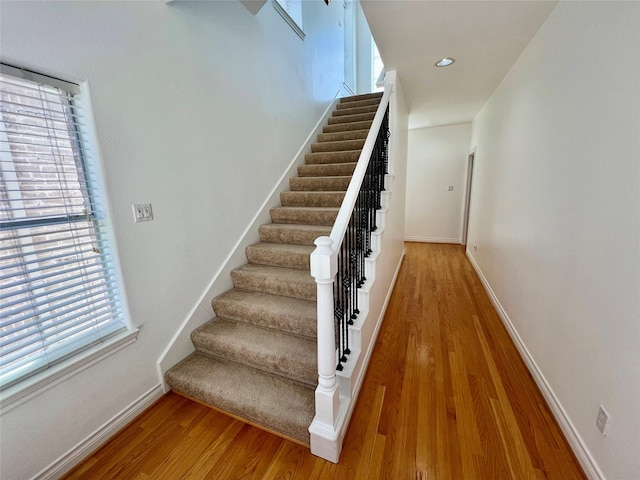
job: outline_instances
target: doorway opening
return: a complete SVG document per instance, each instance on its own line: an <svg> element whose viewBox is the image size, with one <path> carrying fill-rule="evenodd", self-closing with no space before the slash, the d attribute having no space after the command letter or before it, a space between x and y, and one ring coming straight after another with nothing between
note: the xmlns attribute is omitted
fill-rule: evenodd
<svg viewBox="0 0 640 480"><path fill-rule="evenodd" d="M465 246L467 245L467 240L469 223L470 211L471 194L472 188L473 170L475 157L475 148L474 151L468 155L468 159L467 172L466 187L466 191L464 205L463 223L462 228L461 244Z"/></svg>

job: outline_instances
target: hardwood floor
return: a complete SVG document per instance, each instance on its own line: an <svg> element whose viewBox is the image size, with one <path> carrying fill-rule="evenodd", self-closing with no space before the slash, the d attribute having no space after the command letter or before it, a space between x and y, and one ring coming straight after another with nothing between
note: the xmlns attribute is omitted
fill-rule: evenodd
<svg viewBox="0 0 640 480"><path fill-rule="evenodd" d="M407 243L405 259L370 364L345 442L339 465L312 456L307 449L173 394L168 394L65 477L71 479L297 479L482 480L505 479L586 479L543 399L491 305L461 246Z"/></svg>

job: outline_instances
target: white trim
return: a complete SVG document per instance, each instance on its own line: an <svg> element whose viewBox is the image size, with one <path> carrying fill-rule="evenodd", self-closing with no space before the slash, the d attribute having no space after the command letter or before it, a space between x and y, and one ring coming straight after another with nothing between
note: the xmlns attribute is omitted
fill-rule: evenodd
<svg viewBox="0 0 640 480"><path fill-rule="evenodd" d="M292 17L284 6L280 4L279 0L272 0L272 3L275 9L282 17L285 21L303 41L306 36L302 28L302 24L299 25L297 21Z"/></svg>
<svg viewBox="0 0 640 480"><path fill-rule="evenodd" d="M124 332L109 339L98 346L75 355L68 360L45 370L24 380L0 394L0 415L3 415L18 406L28 401L60 383L132 344L137 340L139 329L135 329Z"/></svg>
<svg viewBox="0 0 640 480"><path fill-rule="evenodd" d="M466 249L466 255L488 294L490 300L516 347L541 392L579 462L590 480L607 480L574 425L535 361L500 302L469 249Z"/></svg>
<svg viewBox="0 0 640 480"><path fill-rule="evenodd" d="M448 127L466 125L468 125L472 123L472 121L465 121L461 122L457 122L445 124L440 124L432 126L428 126L408 127L408 131L427 129L437 128Z"/></svg>
<svg viewBox="0 0 640 480"><path fill-rule="evenodd" d="M356 94L353 90L347 83L343 82L343 89L349 97L350 96L355 96Z"/></svg>
<svg viewBox="0 0 640 480"><path fill-rule="evenodd" d="M463 203L462 216L462 222L460 244L465 245L468 243L468 230L470 217L471 203L471 195L473 175L477 146L474 146L473 150L467 155L467 168L465 186L465 194Z"/></svg>
<svg viewBox="0 0 640 480"><path fill-rule="evenodd" d="M59 478L69 471L88 456L150 406L163 396L162 386L158 384L153 387L83 440L33 477L32 480L49 479Z"/></svg>
<svg viewBox="0 0 640 480"><path fill-rule="evenodd" d="M1 62L0 65L0 72L3 74L15 77L21 79L40 84L44 84L64 91L72 95L77 95L81 93L80 85L72 82L31 70Z"/></svg>
<svg viewBox="0 0 640 480"><path fill-rule="evenodd" d="M212 296L212 289L221 277L237 265L229 266L232 259L241 251L244 255L244 250L247 244L249 235L257 230L261 224L261 218L268 213L273 204L279 201L282 186L288 182L294 168L299 164L303 164L305 155L315 141L339 100L342 90L338 90L309 135L294 156L292 160L277 182L228 254L199 298L195 305L187 315L157 360L156 367L159 380L163 385L165 393L171 389L165 384L162 367L162 363L173 347L204 303L210 304ZM212 310L209 312L212 317L216 315ZM194 325L195 329L201 325Z"/></svg>
<svg viewBox="0 0 640 480"><path fill-rule="evenodd" d="M96 118L93 108L93 103L88 81L80 82L82 106L86 113L84 119L84 126L85 134L80 137L81 142L87 142L92 148L92 158L85 159L95 169L96 175L95 183L97 184L103 203L103 210L105 217L108 222L102 233L111 251L113 259L112 265L116 274L121 303L127 326L131 331L137 328L133 321L128 299L128 291L123 272L120 252L113 225L114 216L110 192L107 187L105 166L95 120Z"/></svg>
<svg viewBox="0 0 640 480"><path fill-rule="evenodd" d="M378 88L383 87L385 86L386 70L384 66L383 67L374 85Z"/></svg>
<svg viewBox="0 0 640 480"><path fill-rule="evenodd" d="M404 240L408 242L438 243L455 244L460 244L460 238L451 238L433 237L411 236L404 236Z"/></svg>

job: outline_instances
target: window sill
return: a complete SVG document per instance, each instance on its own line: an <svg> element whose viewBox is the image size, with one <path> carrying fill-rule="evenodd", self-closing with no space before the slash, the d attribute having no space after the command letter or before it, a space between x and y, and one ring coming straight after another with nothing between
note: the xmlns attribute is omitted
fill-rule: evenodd
<svg viewBox="0 0 640 480"><path fill-rule="evenodd" d="M140 329L133 330L124 332L109 339L103 344L77 355L72 358L23 381L16 385L0 393L0 415L4 414L76 374L82 371L135 342Z"/></svg>

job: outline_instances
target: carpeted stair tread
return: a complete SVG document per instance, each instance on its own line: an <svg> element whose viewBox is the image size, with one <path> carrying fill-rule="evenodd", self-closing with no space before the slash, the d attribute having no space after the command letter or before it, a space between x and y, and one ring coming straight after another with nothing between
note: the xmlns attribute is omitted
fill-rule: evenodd
<svg viewBox="0 0 640 480"><path fill-rule="evenodd" d="M341 104L361 101L364 100L371 100L375 99L379 102L383 95L383 92L374 92L376 93L371 93L352 96L347 97L343 97L339 100Z"/></svg>
<svg viewBox="0 0 640 480"><path fill-rule="evenodd" d="M321 152L338 151L361 150L363 147L365 142L365 138L359 139L352 139L333 141L329 141L317 143L312 144L311 148L311 152L314 153Z"/></svg>
<svg viewBox="0 0 640 480"><path fill-rule="evenodd" d="M261 242L256 244L251 245L246 248L246 255L249 263L307 270L307 272L310 268L310 255L314 249L314 246L276 243Z"/></svg>
<svg viewBox="0 0 640 480"><path fill-rule="evenodd" d="M317 385L317 349L315 339L300 336L235 320L218 317L193 331L191 337L193 343L197 350L215 357L236 362L271 373L289 378L313 386Z"/></svg>
<svg viewBox="0 0 640 480"><path fill-rule="evenodd" d="M322 133L318 134L317 140L321 143L326 142L332 142L350 140L366 139L369 131L368 129L364 129L360 130L355 130L345 131L333 133Z"/></svg>
<svg viewBox="0 0 640 480"><path fill-rule="evenodd" d="M314 241L320 236L329 236L365 143L382 94L376 93L343 98L305 156L305 165L298 166L298 176L290 179L291 191L280 193L281 206L270 209L272 223L259 227L260 242L248 246L245 250L248 263L230 271L234 288L213 299L211 304L217 317L192 332L192 342L197 350L165 373L166 382L177 392L259 426L308 445L310 440L308 430L315 413L314 387L317 383L317 283L310 273L310 257L315 248Z"/></svg>
<svg viewBox="0 0 640 480"><path fill-rule="evenodd" d="M327 207L277 207L270 210L272 222L277 223L301 224L316 225L333 226L338 213L339 208Z"/></svg>
<svg viewBox="0 0 640 480"><path fill-rule="evenodd" d="M324 207L340 207L345 195L345 191L289 191L281 193L281 200L282 206Z"/></svg>
<svg viewBox="0 0 640 480"><path fill-rule="evenodd" d="M165 376L167 382L175 391L254 423L308 445L309 441L308 428L314 416L314 388L277 375L273 375L238 363L217 359L199 352L195 352L168 371Z"/></svg>
<svg viewBox="0 0 640 480"><path fill-rule="evenodd" d="M372 123L371 119L367 121L360 121L348 123L329 124L323 127L323 133L330 133L343 132L357 130L370 129Z"/></svg>
<svg viewBox="0 0 640 480"><path fill-rule="evenodd" d="M246 264L234 269L231 273L234 287L240 289L298 298L315 301L316 299L316 285L315 280L308 271L296 269L262 265L250 264Z"/></svg>
<svg viewBox="0 0 640 480"><path fill-rule="evenodd" d="M217 297L212 302L212 307L217 316L240 321L312 338L317 336L317 309L316 302L297 298L281 296L265 293L248 291L236 289L232 289Z"/></svg>
<svg viewBox="0 0 640 480"><path fill-rule="evenodd" d="M336 104L336 110L340 110L363 106L368 106L373 105L378 106L380 102L381 98L376 97L376 98L361 100L349 101Z"/></svg>
<svg viewBox="0 0 640 480"><path fill-rule="evenodd" d="M341 163L348 163L357 162L360 156L361 150L351 150L353 151L329 152L325 152L309 153L305 154L305 162L307 165L314 164Z"/></svg>
<svg viewBox="0 0 640 480"><path fill-rule="evenodd" d="M346 115L342 116L330 117L328 120L328 124L331 125L346 123L351 123L363 121L372 121L375 116L375 111L370 113L365 113Z"/></svg>
<svg viewBox="0 0 640 480"><path fill-rule="evenodd" d="M298 176L301 177L330 176L352 176L353 173L357 165L357 162L348 162L346 163L320 164L303 165L298 167Z"/></svg>
<svg viewBox="0 0 640 480"><path fill-rule="evenodd" d="M290 178L290 186L292 191L346 191L351 179L351 175L347 176L302 177L294 177Z"/></svg>
<svg viewBox="0 0 640 480"><path fill-rule="evenodd" d="M336 109L331 116L335 117L339 116L350 115L375 112L377 111L378 105L376 104L365 106L353 106L349 104L342 104L345 105L349 105L351 108Z"/></svg>
<svg viewBox="0 0 640 480"><path fill-rule="evenodd" d="M317 225L293 224L272 223L260 226L259 231L261 241L277 243L290 243L306 245L314 245L314 240L321 236L330 236L332 225L325 226Z"/></svg>

